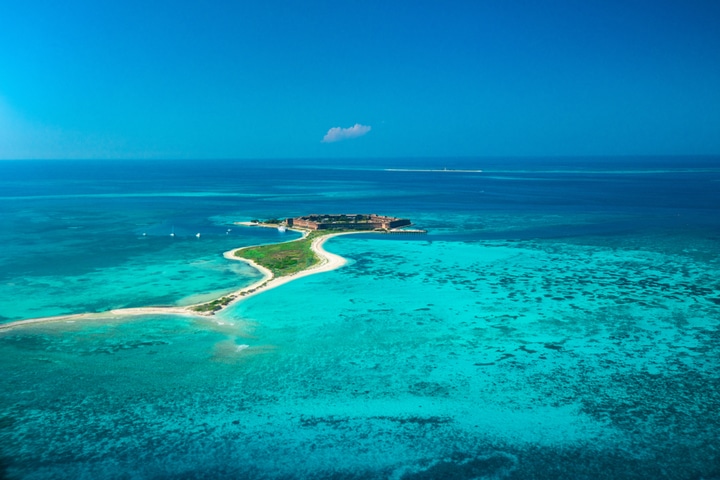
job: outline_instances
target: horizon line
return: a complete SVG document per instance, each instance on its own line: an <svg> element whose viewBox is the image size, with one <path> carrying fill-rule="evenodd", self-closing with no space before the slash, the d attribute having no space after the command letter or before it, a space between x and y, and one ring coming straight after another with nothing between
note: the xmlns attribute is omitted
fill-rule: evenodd
<svg viewBox="0 0 720 480"><path fill-rule="evenodd" d="M0 158L0 162L5 161L15 162L24 161L133 161L199 161L248 161L305 160L335 160L339 161L350 160L409 160L432 159L539 159L566 158L583 159L606 158L659 158L698 157L720 157L720 153L705 153L699 154L686 153L682 154L581 154L543 155L459 155L441 156L437 155L419 156L368 156L346 157L317 157L313 156L283 157L93 157L21 158Z"/></svg>

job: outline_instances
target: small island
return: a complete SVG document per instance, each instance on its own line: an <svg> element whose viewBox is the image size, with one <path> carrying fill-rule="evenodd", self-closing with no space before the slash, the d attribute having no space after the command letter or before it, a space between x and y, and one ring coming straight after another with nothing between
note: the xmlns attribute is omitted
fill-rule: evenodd
<svg viewBox="0 0 720 480"><path fill-rule="evenodd" d="M1 330L23 325L57 321L72 321L84 318L99 318L122 315L130 316L154 314L197 315L211 315L240 300L305 276L337 269L347 262L344 258L326 251L322 247L326 240L335 236L362 233L388 233L425 234L426 230L401 228L413 225L409 219L382 216L374 214L315 214L301 217L263 221L237 222L238 225L274 228L283 231L288 229L301 232L303 237L286 242L238 248L224 253L224 257L230 260L244 261L263 273L262 279L249 286L209 302L182 307L163 306L116 309L105 312L73 314L16 321L0 325Z"/></svg>
<svg viewBox="0 0 720 480"><path fill-rule="evenodd" d="M383 231L385 232L411 225L411 221L407 219L392 217L382 216L375 214L314 214L306 216L288 219L286 220L286 224L291 227L295 227L306 228L312 230L366 230Z"/></svg>
<svg viewBox="0 0 720 480"><path fill-rule="evenodd" d="M381 216L374 214L314 214L306 216L284 219L270 219L263 222L256 220L249 222L239 222L243 225L295 230L304 233L300 239L282 243L239 248L225 254L226 258L245 261L262 272L266 278L249 287L211 302L190 307L195 312L209 314L219 311L240 298L255 294L261 289L273 288L300 277L331 270L338 268L345 263L345 259L324 250L321 245L329 238L340 235L366 232L385 233L427 233L423 230L399 230L399 228L413 225L409 219Z"/></svg>

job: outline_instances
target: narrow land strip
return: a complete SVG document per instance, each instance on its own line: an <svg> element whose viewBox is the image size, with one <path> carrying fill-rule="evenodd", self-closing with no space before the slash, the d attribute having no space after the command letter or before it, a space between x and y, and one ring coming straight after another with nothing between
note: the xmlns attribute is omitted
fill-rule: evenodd
<svg viewBox="0 0 720 480"><path fill-rule="evenodd" d="M73 314L30 319L0 324L0 330L6 330L17 327L53 322L73 322L78 320L111 318L119 316L164 315L209 316L233 304L262 292L285 284L289 282L306 276L338 269L345 264L346 260L342 257L324 250L323 245L328 239L337 236L358 233L369 233L361 231L348 231L319 235L312 239L310 248L317 257L317 262L310 267L288 275L280 276L275 276L271 270L250 259L240 257L236 255L238 251L261 247L244 247L225 252L224 257L231 260L243 261L260 271L264 275L261 279L251 285L238 290L214 301L182 307L169 306L165 307L161 306L115 309L105 312ZM290 241L297 242L306 239L308 235L307 231L295 230L303 233L303 237Z"/></svg>

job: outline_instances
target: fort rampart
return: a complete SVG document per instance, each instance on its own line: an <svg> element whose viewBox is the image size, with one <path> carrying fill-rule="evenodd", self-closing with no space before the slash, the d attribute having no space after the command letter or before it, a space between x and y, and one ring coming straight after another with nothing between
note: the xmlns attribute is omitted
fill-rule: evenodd
<svg viewBox="0 0 720 480"><path fill-rule="evenodd" d="M287 224L291 226L316 230L339 229L364 230L388 230L411 225L411 221L408 219L382 216L374 214L314 214L300 217L287 219Z"/></svg>

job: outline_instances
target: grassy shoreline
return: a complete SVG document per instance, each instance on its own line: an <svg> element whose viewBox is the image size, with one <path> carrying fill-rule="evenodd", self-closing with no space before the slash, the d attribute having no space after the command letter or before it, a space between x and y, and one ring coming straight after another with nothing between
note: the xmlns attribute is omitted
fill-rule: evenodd
<svg viewBox="0 0 720 480"><path fill-rule="evenodd" d="M211 316L235 302L270 288L276 287L303 276L339 268L344 262L343 258L322 250L322 244L326 238L340 234L359 233L370 233L366 231L338 229L306 232L306 236L283 243L246 247L224 253L226 258L249 262L264 271L264 278L249 286L211 301L185 307L165 306L156 306L116 309L100 312L93 312L26 319L0 325L0 330L5 330L26 325L63 321L74 321L80 319L102 318L123 315L131 316L148 315L178 315Z"/></svg>
<svg viewBox="0 0 720 480"><path fill-rule="evenodd" d="M281 277L291 275L311 268L319 263L320 259L311 248L313 241L320 237L344 232L340 230L325 230L323 231L313 231L299 239L281 243L247 247L237 250L234 255L239 258L250 260L271 271L274 277Z"/></svg>
<svg viewBox="0 0 720 480"><path fill-rule="evenodd" d="M347 230L324 230L322 231L302 231L305 235L299 239L278 243L245 247L235 250L232 255L237 259L251 262L257 267L261 267L267 270L270 274L269 278L264 279L263 283L254 286L250 291L237 294L231 294L220 298L213 301L190 307L191 310L200 313L212 314L222 309L240 297L264 287L270 280L291 276L308 270L320 264L322 260L313 250L313 243L320 238L341 233L353 233Z"/></svg>

